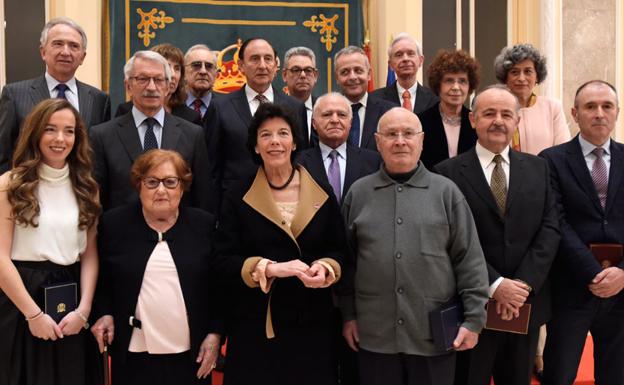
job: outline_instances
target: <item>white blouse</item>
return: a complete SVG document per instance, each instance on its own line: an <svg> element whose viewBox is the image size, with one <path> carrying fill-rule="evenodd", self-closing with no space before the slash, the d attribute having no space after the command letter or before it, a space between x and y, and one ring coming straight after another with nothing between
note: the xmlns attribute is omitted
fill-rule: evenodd
<svg viewBox="0 0 624 385"><path fill-rule="evenodd" d="M37 227L19 225L15 224L14 228L11 255L11 260L22 261L48 261L61 265L70 265L78 261L81 253L85 252L87 241L86 230L78 229L79 211L77 202L69 176L69 167L67 163L63 169L52 168L42 163L38 170L40 178L36 193L40 207L40 214L36 219Z"/></svg>

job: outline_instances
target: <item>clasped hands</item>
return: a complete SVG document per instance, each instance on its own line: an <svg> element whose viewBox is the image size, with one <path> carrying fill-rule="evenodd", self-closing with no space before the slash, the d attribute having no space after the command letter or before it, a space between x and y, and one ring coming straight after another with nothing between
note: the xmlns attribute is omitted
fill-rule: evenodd
<svg viewBox="0 0 624 385"><path fill-rule="evenodd" d="M76 312L72 311L67 314L58 324L48 315L44 313L28 322L29 329L32 335L43 340L50 340L54 341L65 336L68 336L78 334L84 326L85 322Z"/></svg>
<svg viewBox="0 0 624 385"><path fill-rule="evenodd" d="M298 259L286 262L274 263L267 265L265 273L267 278L281 278L292 277L294 276L300 279L307 288L319 288L324 287L328 273L327 268L320 263L316 262L310 266Z"/></svg>
<svg viewBox="0 0 624 385"><path fill-rule="evenodd" d="M509 321L519 317L519 310L524 304L529 296L530 290L529 286L523 282L506 278L503 278L500 284L494 292L493 297L496 301L496 312L500 315L503 320Z"/></svg>

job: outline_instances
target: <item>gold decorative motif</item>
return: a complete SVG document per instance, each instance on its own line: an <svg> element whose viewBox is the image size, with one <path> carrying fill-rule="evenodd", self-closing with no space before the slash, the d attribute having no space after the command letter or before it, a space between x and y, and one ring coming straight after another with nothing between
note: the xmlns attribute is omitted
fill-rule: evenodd
<svg viewBox="0 0 624 385"><path fill-rule="evenodd" d="M57 313L62 313L66 312L66 304L64 303L59 303L57 306Z"/></svg>
<svg viewBox="0 0 624 385"><path fill-rule="evenodd" d="M174 18L166 15L165 11L159 11L155 8L152 8L148 13L139 8L135 9L141 18L141 22L137 25L138 33L138 37L143 39L143 43L145 47L148 47L151 39L155 38L155 33L153 30L165 28L166 24L174 22Z"/></svg>
<svg viewBox="0 0 624 385"><path fill-rule="evenodd" d="M322 35L320 41L325 44L326 50L331 53L332 48L332 44L336 43L338 38L334 37L339 34L338 30L335 26L336 21L337 21L340 15L336 14L330 18L328 18L323 14L318 15L320 16L313 15L310 19L303 22L303 25L308 28L313 32L318 32Z"/></svg>
<svg viewBox="0 0 624 385"><path fill-rule="evenodd" d="M246 82L246 76L239 70L238 63L239 55L238 57L239 50L242 45L242 41L239 37L236 43L230 45L217 53L217 64L218 74L213 85L213 91L220 93L228 93L233 92L241 88Z"/></svg>

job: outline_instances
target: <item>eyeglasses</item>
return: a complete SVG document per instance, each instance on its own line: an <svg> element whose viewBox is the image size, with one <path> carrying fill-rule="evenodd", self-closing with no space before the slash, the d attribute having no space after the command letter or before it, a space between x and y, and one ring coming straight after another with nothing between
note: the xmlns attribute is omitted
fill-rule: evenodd
<svg viewBox="0 0 624 385"><path fill-rule="evenodd" d="M289 71L296 76L300 76L302 71L303 72L304 72L306 76L310 76L316 73L318 69L311 67L307 67L303 68L299 67L293 67L291 68L287 68L284 70Z"/></svg>
<svg viewBox="0 0 624 385"><path fill-rule="evenodd" d="M414 139L417 135L422 134L423 134L423 131L405 130L407 131L402 132L398 131L392 131L384 133L380 132L376 133L381 136L390 141L395 141L402 137L406 140L410 140Z"/></svg>
<svg viewBox="0 0 624 385"><path fill-rule="evenodd" d="M175 177L168 177L160 179L153 177L146 177L142 179L142 181L144 186L149 189L154 189L158 188L161 182L165 188L170 189L175 189L179 184L181 178Z"/></svg>
<svg viewBox="0 0 624 385"><path fill-rule="evenodd" d="M194 71L199 71L203 68L204 68L208 71L210 71L214 69L215 68L215 64L211 62L194 61L186 65L189 66Z"/></svg>
<svg viewBox="0 0 624 385"><path fill-rule="evenodd" d="M166 78L158 77L136 76L135 77L131 77L128 79L134 79L137 84L142 87L146 87L150 82L151 81L153 81L156 86L160 87L164 86L167 80Z"/></svg>

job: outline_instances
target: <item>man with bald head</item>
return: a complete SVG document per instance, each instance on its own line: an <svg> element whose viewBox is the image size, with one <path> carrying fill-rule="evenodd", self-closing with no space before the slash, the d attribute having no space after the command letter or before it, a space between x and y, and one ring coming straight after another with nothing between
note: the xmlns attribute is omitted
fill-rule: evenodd
<svg viewBox="0 0 624 385"><path fill-rule="evenodd" d="M487 271L470 208L458 188L447 179L428 171L419 160L423 141L422 127L416 115L398 106L390 110L381 117L375 139L384 164L380 170L355 182L345 197L343 208L349 242L355 259L353 267L345 269L339 303L345 320L343 334L351 348L358 351L360 384L367 385L453 384L456 351L474 348L485 321L484 307L487 299ZM429 315L456 296L463 306L464 320L449 351L433 343Z"/></svg>
<svg viewBox="0 0 624 385"><path fill-rule="evenodd" d="M621 259L622 247L624 243L624 146L610 137L614 130L619 112L617 92L611 84L600 80L592 80L580 86L576 93L572 115L580 130L579 134L569 142L543 151L540 155L547 159L551 172L551 180L560 212L562 239L553 269L553 318L548 324L548 335L544 355L544 384L573 384L588 332L591 332L594 346L594 373L596 384L624 384L624 325L624 264ZM620 256L610 261L597 261L598 247L606 245Z"/></svg>
<svg viewBox="0 0 624 385"><path fill-rule="evenodd" d="M528 334L516 334L509 332L485 329L480 336L479 344L471 351L458 356L457 384L488 385L492 376L497 384L529 385L540 327L549 319L551 313L550 292L548 273L560 240L554 196L550 187L547 163L538 157L512 150L509 145L519 121L517 99L504 85L489 86L476 97L469 118L478 138L476 146L470 150L435 166L436 171L454 181L464 195L473 213L488 268L489 296L496 301L496 312L505 320L518 317L521 305L531 303Z"/></svg>
<svg viewBox="0 0 624 385"><path fill-rule="evenodd" d="M407 33L403 32L398 34L393 40L388 50L388 65L396 74L396 81L382 88L375 90L371 95L388 101L417 113L423 112L436 104L438 98L430 89L419 84L417 80L417 74L424 61L424 57L419 43Z"/></svg>

